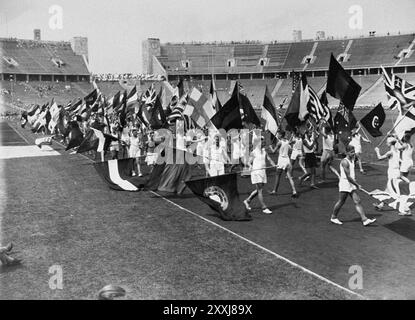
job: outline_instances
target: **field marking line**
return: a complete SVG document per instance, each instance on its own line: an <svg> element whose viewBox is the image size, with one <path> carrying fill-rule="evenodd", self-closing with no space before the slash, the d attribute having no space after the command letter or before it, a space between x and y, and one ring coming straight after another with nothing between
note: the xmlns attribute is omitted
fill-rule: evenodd
<svg viewBox="0 0 415 320"><path fill-rule="evenodd" d="M163 199L169 203L177 207L182 210L187 212L225 231L241 239L258 248L291 265L298 268L304 272L309 274L327 283L358 297L365 300L369 299L360 294L355 292L332 281L304 267L266 248L228 229L204 217L199 215L188 209L183 207L168 199L154 191L149 192Z"/></svg>

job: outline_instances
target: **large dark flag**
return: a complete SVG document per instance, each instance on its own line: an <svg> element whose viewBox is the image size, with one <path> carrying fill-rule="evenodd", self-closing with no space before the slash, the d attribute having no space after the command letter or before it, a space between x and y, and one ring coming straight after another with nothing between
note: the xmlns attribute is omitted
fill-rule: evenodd
<svg viewBox="0 0 415 320"><path fill-rule="evenodd" d="M360 93L361 89L360 85L356 83L353 79L343 68L331 53L327 84L327 92L333 97L342 101L346 108L353 110L356 101Z"/></svg>
<svg viewBox="0 0 415 320"><path fill-rule="evenodd" d="M337 112L334 119L334 130L337 135L338 135L340 141L346 146L350 143L352 137L351 136L351 128L348 122L344 117L341 112Z"/></svg>
<svg viewBox="0 0 415 320"><path fill-rule="evenodd" d="M156 130L165 127L167 122L166 118L162 105L160 97L160 95L157 95L154 105L154 106L150 107L149 116L150 117L149 122L151 126L152 129Z"/></svg>
<svg viewBox="0 0 415 320"><path fill-rule="evenodd" d="M265 130L267 130L271 132L274 136L276 136L279 126L279 124L275 106L270 92L268 86L266 86L265 94L264 96L264 100L261 113L261 118L265 120Z"/></svg>
<svg viewBox="0 0 415 320"><path fill-rule="evenodd" d="M94 89L93 91L86 96L84 98L85 103L88 107L89 106L93 105L96 100L98 96L98 92L97 89Z"/></svg>
<svg viewBox="0 0 415 320"><path fill-rule="evenodd" d="M382 133L380 129L383 124L385 120L385 112L381 103L378 104L378 105L365 116L360 120L360 122L364 127L373 137L377 137L382 135Z"/></svg>
<svg viewBox="0 0 415 320"><path fill-rule="evenodd" d="M235 172L230 174L222 175L218 176L186 181L186 184L199 199L210 206L213 210L217 211L222 219L228 221L245 221L252 220L252 218L247 211L239 197L237 186L237 177Z"/></svg>
<svg viewBox="0 0 415 320"><path fill-rule="evenodd" d="M240 108L241 109L243 114L242 118L244 122L254 124L259 127L261 123L252 105L247 96L241 93L241 90L243 90L242 85L237 81L234 88L233 95L236 95L238 99Z"/></svg>
<svg viewBox="0 0 415 320"><path fill-rule="evenodd" d="M225 104L210 120L217 129L223 129L227 130L232 129L241 129L243 128L241 115L239 101L237 95L232 95L231 97Z"/></svg>

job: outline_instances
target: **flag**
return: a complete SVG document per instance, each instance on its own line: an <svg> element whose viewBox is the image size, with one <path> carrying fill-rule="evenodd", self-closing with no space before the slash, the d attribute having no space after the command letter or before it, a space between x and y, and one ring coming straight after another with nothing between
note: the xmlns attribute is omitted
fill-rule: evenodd
<svg viewBox="0 0 415 320"><path fill-rule="evenodd" d="M49 111L51 116L48 126L49 131L52 133L54 132L55 128L58 123L60 116L60 109L58 105L54 102Z"/></svg>
<svg viewBox="0 0 415 320"><path fill-rule="evenodd" d="M190 116L193 120L200 128L204 128L210 119L206 111L207 110L213 108L211 103L197 88L193 88L189 96L186 107L183 114Z"/></svg>
<svg viewBox="0 0 415 320"><path fill-rule="evenodd" d="M38 117L34 123L32 127L32 132L34 133L39 132L42 128L46 128L47 120L46 116L47 118L48 109L45 107L40 113Z"/></svg>
<svg viewBox="0 0 415 320"><path fill-rule="evenodd" d="M179 99L185 94L184 87L184 82L182 78L180 78L176 88L176 94Z"/></svg>
<svg viewBox="0 0 415 320"><path fill-rule="evenodd" d="M276 109L270 92L268 86L266 86L265 94L264 96L264 100L261 113L261 118L265 120L265 130L267 130L271 132L275 137L276 135L279 127L278 118L276 113Z"/></svg>
<svg viewBox="0 0 415 320"><path fill-rule="evenodd" d="M398 211L403 214L409 214L415 201L415 182L410 182L409 185L403 184L400 187L398 184L398 188L403 189L401 190L396 190L396 186L392 183L388 182L386 190L376 189L369 193L372 197L386 204L390 207ZM403 190L404 189L410 189L408 190Z"/></svg>
<svg viewBox="0 0 415 320"><path fill-rule="evenodd" d="M135 168L134 158L125 158L127 159L104 161L106 162L98 162L94 163L94 167L101 178L107 183L110 188L114 190L125 191L140 191L147 184L149 176L145 177L132 176L132 172ZM142 166L142 170L145 175L145 168L148 170L147 166Z"/></svg>
<svg viewBox="0 0 415 320"><path fill-rule="evenodd" d="M93 104L96 100L98 96L98 91L99 90L95 89L93 91L86 96L84 97L84 101L87 106L89 106Z"/></svg>
<svg viewBox="0 0 415 320"><path fill-rule="evenodd" d="M402 115L408 110L403 110L403 106L411 102L415 101L415 86L409 83L405 80L401 78L394 74L390 76L382 66L384 81L385 89L387 94L389 106L392 109L398 108L400 115Z"/></svg>
<svg viewBox="0 0 415 320"><path fill-rule="evenodd" d="M397 135L399 139L402 139L405 135L409 135L411 136L414 132L415 134L415 110L413 106L413 105L403 114L398 116L394 124L394 130ZM402 107L405 109L408 105L406 105Z"/></svg>
<svg viewBox="0 0 415 320"><path fill-rule="evenodd" d="M74 111L77 110L82 104L82 99L79 99L78 101L73 104L71 102L71 104L66 106L65 109L70 115L76 112Z"/></svg>
<svg viewBox="0 0 415 320"><path fill-rule="evenodd" d="M223 129L227 130L232 129L243 129L240 107L239 100L237 95L233 94L229 100L225 104L211 119L212 124L218 129Z"/></svg>
<svg viewBox="0 0 415 320"><path fill-rule="evenodd" d="M353 110L356 101L359 95L361 88L353 79L343 68L338 61L334 57L332 53L331 55L329 68L328 75L327 86L326 90L331 96L342 101L346 108Z"/></svg>
<svg viewBox="0 0 415 320"><path fill-rule="evenodd" d="M323 104L317 94L311 86L308 86L309 94L308 110L311 117L313 117L316 122L323 120L329 124L331 126L332 126L331 121L331 113L329 108L327 104ZM323 100L327 100L327 98L325 92L322 93Z"/></svg>
<svg viewBox="0 0 415 320"><path fill-rule="evenodd" d="M28 121L28 113L27 111L23 111L21 115L20 122L22 128L24 128Z"/></svg>
<svg viewBox="0 0 415 320"><path fill-rule="evenodd" d="M132 90L130 92L127 97L127 108L132 106L137 103L138 99L137 87L135 85Z"/></svg>
<svg viewBox="0 0 415 320"><path fill-rule="evenodd" d="M247 123L251 123L256 125L256 126L260 127L261 124L259 119L253 107L247 96L241 93L245 91L244 90L240 82L238 81L237 80L234 88L233 95L236 95L237 99L238 99L239 107L242 113L242 120Z"/></svg>
<svg viewBox="0 0 415 320"><path fill-rule="evenodd" d="M333 118L330 110L328 101L327 96L326 90L324 90L321 94L319 99L322 106L325 111L327 111L327 112L324 117L325 121L329 124L331 128L334 128Z"/></svg>
<svg viewBox="0 0 415 320"><path fill-rule="evenodd" d="M168 81L163 81L162 83L160 97L163 109L166 109L170 104L175 93L175 90Z"/></svg>
<svg viewBox="0 0 415 320"><path fill-rule="evenodd" d="M122 106L119 112L119 118L121 127L125 127L127 124L126 120L127 110L127 91L125 91L123 97L121 106Z"/></svg>
<svg viewBox="0 0 415 320"><path fill-rule="evenodd" d="M105 134L100 131L93 128L91 128L86 134L84 138L77 151L77 153L81 153L86 152L92 150L94 150L98 152L106 151L110 145L111 141L116 141L119 139L117 138L107 134Z"/></svg>
<svg viewBox="0 0 415 320"><path fill-rule="evenodd" d="M183 119L183 113L185 108L187 104L187 95L184 95L177 103L174 107L172 105L172 111L167 117L167 122L171 125L177 121L179 119Z"/></svg>
<svg viewBox="0 0 415 320"><path fill-rule="evenodd" d="M48 136L50 137L45 137L36 139L35 141L35 145L37 145L40 149L42 145L52 145L52 136Z"/></svg>
<svg viewBox="0 0 415 320"><path fill-rule="evenodd" d="M305 75L303 75L300 80L294 92L289 105L287 109L284 117L289 125L294 128L302 123L305 119L308 113L307 106L309 99L308 87L307 82Z"/></svg>
<svg viewBox="0 0 415 320"><path fill-rule="evenodd" d="M296 73L293 69L291 72L292 84L292 93L294 93L301 78L301 73L297 72Z"/></svg>
<svg viewBox="0 0 415 320"><path fill-rule="evenodd" d="M360 122L363 126L373 137L377 137L382 135L382 133L380 129L383 124L385 120L386 115L381 103L380 102L377 106L361 119Z"/></svg>
<svg viewBox="0 0 415 320"><path fill-rule="evenodd" d="M206 111L207 114L209 118L212 118L215 113L219 111L222 107L222 106L218 98L216 91L216 86L214 80L214 76L212 75L211 83L210 88L210 96L209 96L211 103L211 109L207 110ZM213 114L209 114L209 111L212 110Z"/></svg>
<svg viewBox="0 0 415 320"><path fill-rule="evenodd" d="M186 184L199 199L210 206L213 210L217 211L222 219L228 221L245 221L252 220L252 218L247 211L239 197L237 186L237 178L236 173L229 174L205 178L186 181Z"/></svg>
<svg viewBox="0 0 415 320"><path fill-rule="evenodd" d="M157 94L153 84L145 91L141 98L142 103L149 106L153 106L156 100L156 98Z"/></svg>
<svg viewBox="0 0 415 320"><path fill-rule="evenodd" d="M350 142L352 138L351 135L351 128L346 120L343 115L339 112L337 112L335 117L334 120L334 132L339 136L340 142L341 140L346 147Z"/></svg>
<svg viewBox="0 0 415 320"><path fill-rule="evenodd" d="M165 127L166 123L167 120L162 106L160 94L156 98L154 105L150 110L150 120L151 128L155 130Z"/></svg>

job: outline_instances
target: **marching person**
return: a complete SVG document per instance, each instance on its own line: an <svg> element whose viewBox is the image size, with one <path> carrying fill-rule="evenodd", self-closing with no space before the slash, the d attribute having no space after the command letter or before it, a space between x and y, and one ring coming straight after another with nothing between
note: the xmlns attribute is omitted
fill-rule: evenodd
<svg viewBox="0 0 415 320"><path fill-rule="evenodd" d="M291 159L292 168L294 168L295 163L298 158L299 167L303 170L303 174L307 174L307 171L305 167L303 149L303 138L301 137L301 133L297 130L292 137L291 142L293 144L292 148Z"/></svg>
<svg viewBox="0 0 415 320"><path fill-rule="evenodd" d="M326 179L326 166L328 166L331 171L338 177L339 177L339 175L337 171L332 165L332 163L334 159L334 147L335 137L333 133L331 128L328 126L322 126L320 131L322 135L323 149L322 155L321 158L321 176L323 183Z"/></svg>
<svg viewBox="0 0 415 320"><path fill-rule="evenodd" d="M113 125L111 128L111 133L110 133L113 137L117 138L117 140L111 141L110 148L112 160L117 159L118 159L119 149L119 128L117 125Z"/></svg>
<svg viewBox="0 0 415 320"><path fill-rule="evenodd" d="M220 139L221 140L219 135L215 135L215 140L214 144L210 147L210 157L209 174L211 177L225 174L225 162L230 163L230 160L227 154L225 147L220 143Z"/></svg>
<svg viewBox="0 0 415 320"><path fill-rule="evenodd" d="M129 157L134 159L135 165L136 163L137 172L133 171L132 175L135 176L137 175L141 177L142 175L140 163L141 151L141 140L138 134L138 130L134 127L132 130L132 135L129 140L130 144L129 149Z"/></svg>
<svg viewBox="0 0 415 320"><path fill-rule="evenodd" d="M387 184L387 190L391 193L395 194L396 196L400 196L400 191L399 182L403 181L409 184L410 183L409 179L402 175L401 174L400 152L401 146L398 142L397 138L393 134L387 138L387 144L391 149L383 155L381 155L378 147L375 148L375 150L378 160L388 159ZM384 206L384 202L374 205L377 210L381 210Z"/></svg>
<svg viewBox="0 0 415 320"><path fill-rule="evenodd" d="M265 149L265 139L261 136L261 145L256 147L251 153L248 163L249 169L251 172L251 180L252 184L256 186L256 189L250 194L248 198L243 201L247 210L249 211L253 208L250 207L250 203L257 195L261 206L263 214L272 214L272 211L268 208L264 202L263 197L263 186L267 183L266 166L266 160L268 159L272 166L275 166L275 164L269 156Z"/></svg>
<svg viewBox="0 0 415 320"><path fill-rule="evenodd" d="M340 177L338 187L339 185L339 199L336 203L334 207L332 215L330 220L333 224L342 225L342 222L338 219L338 215L340 210L344 204L348 196L350 196L354 202L356 210L360 216L364 226L368 226L376 221L376 219L370 219L366 217L364 210L361 204L361 200L356 191L362 188L357 182L355 178L355 148L349 144L346 148L346 158L343 159L340 164Z"/></svg>
<svg viewBox="0 0 415 320"><path fill-rule="evenodd" d="M309 129L306 134L303 140L303 148L305 156L305 165L307 173L300 177L300 186L306 178L310 177L311 185L310 183L311 188L318 189L315 183L316 169L317 165L317 161L315 153L316 149L316 140L317 140L315 132L313 129Z"/></svg>
<svg viewBox="0 0 415 320"><path fill-rule="evenodd" d="M362 159L362 150L361 139L365 142L370 143L371 141L362 136L361 136L359 132L361 128L360 124L359 122L358 128L354 128L352 131L352 138L349 144L355 147L356 157L359 167L361 175L362 174L366 174L362 166L361 157Z"/></svg>
<svg viewBox="0 0 415 320"><path fill-rule="evenodd" d="M404 136L401 140L401 146L402 144L401 153L401 160L400 171L402 176L407 178L409 174L409 170L413 167L414 164L413 159L413 147L410 141L412 136L408 135L404 135Z"/></svg>
<svg viewBox="0 0 415 320"><path fill-rule="evenodd" d="M294 182L292 176L292 168L289 153L291 149L290 142L286 139L286 135L285 131L278 131L278 137L279 141L274 149L271 146L271 150L274 154L277 150L279 153L277 165L277 172L274 187L270 194L277 194L278 189L282 173L285 171L290 184L292 189L292 198L298 198L298 195L296 191Z"/></svg>

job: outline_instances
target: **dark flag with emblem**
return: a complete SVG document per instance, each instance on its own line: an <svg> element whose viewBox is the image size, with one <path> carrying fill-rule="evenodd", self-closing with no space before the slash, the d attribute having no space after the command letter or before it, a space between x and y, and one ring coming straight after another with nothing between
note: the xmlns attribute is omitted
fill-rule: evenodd
<svg viewBox="0 0 415 320"><path fill-rule="evenodd" d="M378 105L365 116L360 120L360 122L364 127L373 137L377 137L382 135L382 133L380 129L383 124L385 120L385 112L380 102Z"/></svg>
<svg viewBox="0 0 415 320"><path fill-rule="evenodd" d="M333 97L342 101L346 108L353 110L356 101L359 95L361 90L361 86L355 82L351 76L347 73L331 53L327 84L327 92Z"/></svg>
<svg viewBox="0 0 415 320"><path fill-rule="evenodd" d="M218 176L186 181L186 184L199 199L210 206L213 210L217 211L222 219L226 221L247 221L252 219L242 202L239 198L239 194L237 188L237 177L235 172L230 174L222 175Z"/></svg>
<svg viewBox="0 0 415 320"><path fill-rule="evenodd" d="M351 139L351 127L350 127L348 122L344 117L341 112L337 112L334 119L334 131L338 136L340 141L346 146L350 143Z"/></svg>

